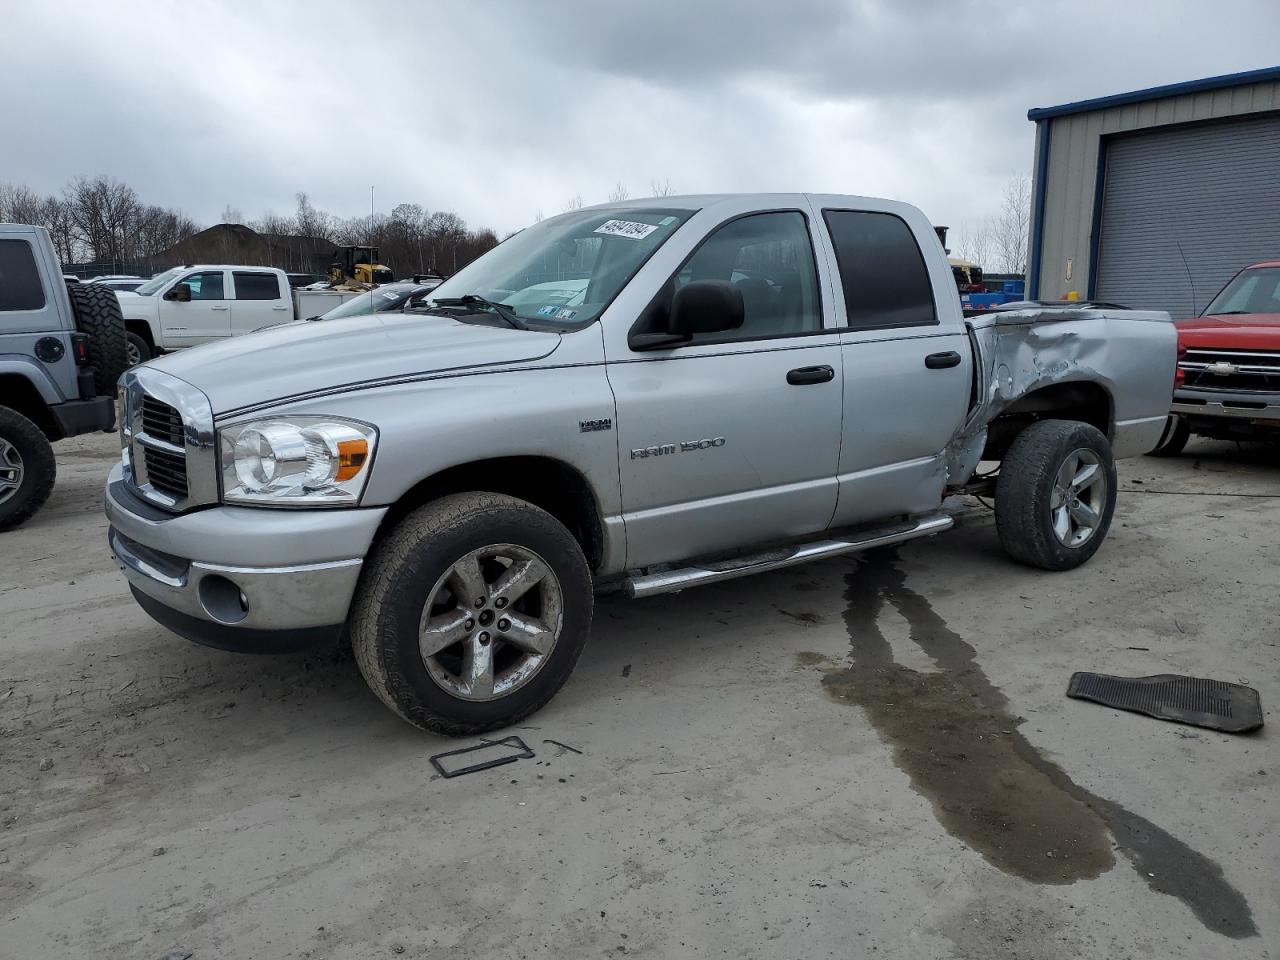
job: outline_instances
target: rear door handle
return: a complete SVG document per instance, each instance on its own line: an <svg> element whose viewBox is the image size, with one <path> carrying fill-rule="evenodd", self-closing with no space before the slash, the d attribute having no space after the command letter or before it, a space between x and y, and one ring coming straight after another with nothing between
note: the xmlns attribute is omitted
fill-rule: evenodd
<svg viewBox="0 0 1280 960"><path fill-rule="evenodd" d="M828 382L834 379L834 369L828 365L818 365L793 369L787 373L787 383L793 385L808 385Z"/></svg>
<svg viewBox="0 0 1280 960"><path fill-rule="evenodd" d="M955 351L945 351L931 354L925 357L925 366L930 369L940 369L949 368L957 366L961 363L961 355Z"/></svg>
<svg viewBox="0 0 1280 960"><path fill-rule="evenodd" d="M229 309L229 307L225 305L217 305L210 307L211 311L225 311Z"/></svg>

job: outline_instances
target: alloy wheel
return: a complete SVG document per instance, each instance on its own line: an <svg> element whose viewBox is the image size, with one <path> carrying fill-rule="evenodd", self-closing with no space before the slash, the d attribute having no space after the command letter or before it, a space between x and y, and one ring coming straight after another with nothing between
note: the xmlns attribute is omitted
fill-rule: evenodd
<svg viewBox="0 0 1280 960"><path fill-rule="evenodd" d="M1101 524L1106 508L1108 488L1107 474L1097 453L1087 448L1080 448L1068 453L1057 473L1050 500L1051 523L1056 537L1065 546L1074 548L1081 546L1092 538Z"/></svg>
<svg viewBox="0 0 1280 960"><path fill-rule="evenodd" d="M24 467L22 459L16 447L6 439L0 436L0 503L4 503L16 494L22 485L24 474Z"/></svg>

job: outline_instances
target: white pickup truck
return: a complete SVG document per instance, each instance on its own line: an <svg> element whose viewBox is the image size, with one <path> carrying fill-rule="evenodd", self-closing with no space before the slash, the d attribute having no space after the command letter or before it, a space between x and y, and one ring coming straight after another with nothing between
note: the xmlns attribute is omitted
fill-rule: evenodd
<svg viewBox="0 0 1280 960"><path fill-rule="evenodd" d="M320 315L361 293L345 289L293 290L283 269L237 265L185 265L157 274L132 293L118 293L128 335L128 358L131 365L148 360L160 353L244 334L266 327Z"/></svg>

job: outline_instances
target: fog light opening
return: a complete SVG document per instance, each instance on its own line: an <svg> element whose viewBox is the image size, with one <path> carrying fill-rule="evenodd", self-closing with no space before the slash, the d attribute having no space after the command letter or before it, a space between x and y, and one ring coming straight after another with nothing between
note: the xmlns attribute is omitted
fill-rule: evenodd
<svg viewBox="0 0 1280 960"><path fill-rule="evenodd" d="M200 602L207 613L215 620L224 624L237 624L247 617L249 606L248 598L238 585L226 577L214 574L204 577L200 582L198 590Z"/></svg>

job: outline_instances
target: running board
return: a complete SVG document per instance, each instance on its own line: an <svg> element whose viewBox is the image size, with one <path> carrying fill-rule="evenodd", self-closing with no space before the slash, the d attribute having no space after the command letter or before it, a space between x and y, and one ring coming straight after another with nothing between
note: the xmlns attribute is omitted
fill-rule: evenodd
<svg viewBox="0 0 1280 960"><path fill-rule="evenodd" d="M863 531L854 537L824 540L782 548L753 555L630 577L623 582L623 589L631 598L643 598L792 566L811 561L898 543L943 532L954 526L955 520L951 515L937 514L893 526Z"/></svg>

